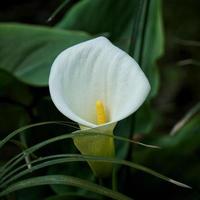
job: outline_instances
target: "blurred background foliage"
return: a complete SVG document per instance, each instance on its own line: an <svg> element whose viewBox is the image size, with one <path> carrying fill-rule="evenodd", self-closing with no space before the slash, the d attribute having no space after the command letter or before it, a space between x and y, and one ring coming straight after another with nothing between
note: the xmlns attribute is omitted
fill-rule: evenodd
<svg viewBox="0 0 200 200"><path fill-rule="evenodd" d="M118 124L116 134L122 135L122 130L132 138L139 141L158 145L163 147L159 150L154 150L134 145L130 147L118 143L118 157L126 158L160 172L168 176L192 186L192 190L183 189L148 175L126 167L122 167L119 172L119 191L137 199L143 199L147 196L154 199L187 199L196 200L200 199L200 116L200 96L199 77L200 57L200 2L195 0L163 0L160 10L160 1L150 1L149 5L141 6L139 1L123 0L125 1L101 0L74 0L68 1L53 19L48 20L52 13L64 2L60 0L55 1L23 0L7 0L0 7L0 62L0 138L2 139L12 131L25 125L43 121L68 120L57 111L50 98L47 86L49 68L56 55L62 50L72 45L99 35L104 35L121 48L125 50L138 61L151 81L152 91L148 100L135 115ZM82 190L63 186L41 186L43 187L23 190L11 195L9 199L64 199L84 199L86 194L87 199L96 199L100 197ZM20 140L25 147L30 146L51 137L70 132L76 129L52 125L28 130L29 134L25 137L21 135ZM62 174L73 175L90 180L95 180L87 166L83 164L63 165L51 167L33 173L34 176L44 174ZM39 151L36 156L76 152L71 142L62 141L55 145L51 145ZM0 152L1 164L23 149L20 145L9 143ZM85 196L74 197L74 193ZM26 25L18 25L13 23L25 23ZM142 21L144 23L138 23L138 18ZM135 44L130 46L130 41ZM136 38L131 37L133 33Z"/></svg>

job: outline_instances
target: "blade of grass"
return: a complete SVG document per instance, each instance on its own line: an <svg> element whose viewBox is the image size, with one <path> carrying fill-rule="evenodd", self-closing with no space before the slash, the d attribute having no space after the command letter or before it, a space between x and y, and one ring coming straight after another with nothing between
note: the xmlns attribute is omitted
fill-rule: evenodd
<svg viewBox="0 0 200 200"><path fill-rule="evenodd" d="M1 148L10 140L18 134L20 134L22 132L31 128L47 125L51 125L55 124L58 125L71 127L76 128L78 128L72 125L76 123L72 123L61 121L49 121L47 122L42 122L29 125L22 127L10 133L7 137L0 141L0 148ZM98 132L100 133L95 132L95 134L100 135L104 135L109 137L113 137L120 140L137 144L145 147L154 148L155 148L157 149L161 147L157 147L159 146L145 144L140 142L128 139L124 137L116 136L112 136L108 134L102 133ZM92 129L82 130L77 130L80 132L85 132L80 134L87 134L86 131L89 130L89 131L93 129L94 130L96 129L94 128L90 128ZM90 132L89 134L91 134Z"/></svg>
<svg viewBox="0 0 200 200"><path fill-rule="evenodd" d="M52 158L61 157L66 157L64 158L60 158L44 162L40 164L31 167L31 171L34 171L52 165L69 162L84 162L89 160L99 162L108 162L110 163L123 165L139 170L159 178L163 180L174 184L178 186L187 188L191 188L191 187L187 185L180 182L174 180L170 178L146 167L129 161L112 158L92 156L76 154L60 154L62 155L57 155L45 157L44 160ZM8 185L11 182L21 177L30 173L30 170L26 168L25 170L21 172L16 175L12 176L13 177L6 181L3 181L3 184L0 185L0 187L4 187ZM30 163L33 165L33 164L39 160L33 162ZM40 163L43 159L40 159ZM25 167L26 165L22 166Z"/></svg>
<svg viewBox="0 0 200 200"><path fill-rule="evenodd" d="M111 190L107 188L88 181L70 176L56 175L49 175L47 176L43 176L27 179L16 183L10 186L2 192L0 193L0 197L1 197L15 191L26 188L43 185L57 184L62 185L68 185L83 188L92 192L94 192L113 199L120 200L132 200L132 198L130 198L122 194Z"/></svg>
<svg viewBox="0 0 200 200"><path fill-rule="evenodd" d="M66 0L55 10L47 20L47 22L50 22L62 9L72 0Z"/></svg>
<svg viewBox="0 0 200 200"><path fill-rule="evenodd" d="M6 169L11 165L20 157L24 154L21 153L19 154L18 154L14 157L11 159L5 164L0 168L1 169L0 171L1 173L0 174L0 178L5 170Z"/></svg>
<svg viewBox="0 0 200 200"><path fill-rule="evenodd" d="M10 170L14 167L21 161L23 160L25 155L28 155L41 148L47 145L61 140L75 138L73 137L80 136L78 137L82 136L83 137L89 135L91 136L92 134L95 136L97 135L103 137L111 137L117 140L121 140L121 141L133 143L141 145L147 147L155 148L159 148L159 147L151 145L148 145L138 142L122 137L118 136L115 136L108 134L97 132L87 132L87 130L81 130L73 132L72 133L59 136L52 138L51 138L33 146L23 151L20 156L18 155L15 157L20 157L17 159L14 157L12 160L14 161L10 164L6 163L2 168L3 172L1 173L0 178L3 176ZM13 134L12 132L11 134Z"/></svg>
<svg viewBox="0 0 200 200"><path fill-rule="evenodd" d="M171 136L174 136L178 131L179 130L194 116L198 111L199 113L200 107L200 102L198 103L191 109L189 111L180 121L179 120L172 129L170 133Z"/></svg>
<svg viewBox="0 0 200 200"><path fill-rule="evenodd" d="M22 127L10 133L7 137L0 141L0 148L1 148L10 140L15 136L20 133L28 129L41 126L47 125L51 125L55 124L65 126L69 126L75 128L77 127L71 125L76 123L72 123L61 121L46 121L48 122L43 122L32 124L25 126Z"/></svg>

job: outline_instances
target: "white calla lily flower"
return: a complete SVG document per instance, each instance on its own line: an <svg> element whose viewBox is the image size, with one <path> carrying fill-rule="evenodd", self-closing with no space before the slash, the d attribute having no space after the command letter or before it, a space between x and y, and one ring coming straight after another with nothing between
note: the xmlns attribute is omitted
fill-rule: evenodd
<svg viewBox="0 0 200 200"><path fill-rule="evenodd" d="M100 127L102 126L104 132L108 131L112 133L114 127L117 122L127 117L136 111L142 104L145 100L150 90L150 85L145 75L135 60L126 53L112 44L109 40L103 37L97 37L99 38L80 43L65 50L58 55L53 64L50 72L49 85L51 97L58 110L67 117L83 126L91 128ZM75 143L81 153L87 154L82 148L83 145ZM101 154L92 150L96 153L88 153L101 155ZM111 154L109 155L113 155L113 149ZM114 145L109 145L113 147L114 149Z"/></svg>
<svg viewBox="0 0 200 200"><path fill-rule="evenodd" d="M106 124L109 124L120 121L133 113L139 108L146 98L150 90L150 85L145 75L135 60L123 51L115 46L107 39L103 37L99 37L79 44L67 49L60 53L53 63L50 74L49 83L51 98L59 111L72 120L84 126L92 128L97 127L96 116L96 103L98 100L102 101L105 107L107 118Z"/></svg>

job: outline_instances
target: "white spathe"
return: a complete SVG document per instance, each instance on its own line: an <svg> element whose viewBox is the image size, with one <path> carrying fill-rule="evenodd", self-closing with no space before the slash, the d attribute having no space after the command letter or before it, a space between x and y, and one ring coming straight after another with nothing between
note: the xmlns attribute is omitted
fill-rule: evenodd
<svg viewBox="0 0 200 200"><path fill-rule="evenodd" d="M58 55L53 64L50 72L49 83L51 98L59 111L72 120L84 126L91 128L97 127L96 120L96 107L95 105L97 100L101 100L105 107L108 122L104 125L110 124L114 124L130 115L139 108L146 98L150 90L150 85L145 75L135 60L126 53L112 44L109 40L103 37L100 37L81 43L65 50Z"/></svg>

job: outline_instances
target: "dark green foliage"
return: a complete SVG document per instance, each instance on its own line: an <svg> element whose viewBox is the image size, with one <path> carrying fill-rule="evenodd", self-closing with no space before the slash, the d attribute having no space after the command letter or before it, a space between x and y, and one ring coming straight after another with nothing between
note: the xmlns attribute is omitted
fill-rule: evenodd
<svg viewBox="0 0 200 200"><path fill-rule="evenodd" d="M4 197L8 200L16 199L21 200L27 199L34 200L95 199L100 200L113 198L118 199L131 199L127 196L136 199L155 199L172 200L187 199L196 200L200 199L200 177L199 173L200 165L200 120L198 103L200 102L199 81L200 52L199 33L199 2L194 0L170 0L166 1L156 0L97 0L37 1L32 0L26 4L22 2L14 3L2 8L0 31L0 141L13 131L25 125L44 121L43 125L24 130L8 141L0 151L0 177L5 171L6 175L24 165L24 168L7 177L0 185L5 184L7 179L9 183L0 188L0 192L7 190L17 191ZM118 123L115 131L115 135L130 139L115 138L117 157L111 161L96 157L86 159L77 155L79 153L72 143L73 131L77 130L77 125L58 112L50 98L48 88L48 77L52 62L61 51L73 45L100 35L106 36L116 45L135 58L150 81L151 87L151 92L148 99L134 115ZM100 180L94 177L86 162L87 159L102 159L106 162L117 163L112 179ZM170 179L155 172L157 171L192 187L192 190L180 188L169 183ZM49 16L62 2L64 6L53 17L51 23L46 23ZM140 142L160 146L162 149L150 148L137 144ZM5 169L1 167L16 155L22 155L15 158L18 163L10 162ZM10 178L14 178L24 172L24 176L9 182ZM33 164L33 171L27 168L32 160ZM157 176L155 178L138 170ZM40 148L36 145L40 143L44 145ZM52 120L56 123L45 123ZM128 158L131 162L123 161ZM38 187L31 187L34 185L41 185ZM129 142L133 139L135 144ZM165 53L164 50L164 38L165 40ZM42 11L36 8L42 7ZM23 24L17 22L28 22ZM192 108L197 110L191 112Z"/></svg>

